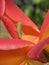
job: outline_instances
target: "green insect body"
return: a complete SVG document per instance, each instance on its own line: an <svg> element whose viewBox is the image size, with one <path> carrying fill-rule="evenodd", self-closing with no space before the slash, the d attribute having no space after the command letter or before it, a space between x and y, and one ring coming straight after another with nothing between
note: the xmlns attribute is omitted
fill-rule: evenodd
<svg viewBox="0 0 49 65"><path fill-rule="evenodd" d="M22 23L20 21L17 25L17 31L20 38L21 38L22 34L23 34L22 27Z"/></svg>

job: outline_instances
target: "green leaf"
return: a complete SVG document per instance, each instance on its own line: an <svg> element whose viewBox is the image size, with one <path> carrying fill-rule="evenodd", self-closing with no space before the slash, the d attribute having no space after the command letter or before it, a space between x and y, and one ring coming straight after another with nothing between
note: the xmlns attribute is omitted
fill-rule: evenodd
<svg viewBox="0 0 49 65"><path fill-rule="evenodd" d="M37 4L41 3L42 0L32 0L34 4Z"/></svg>

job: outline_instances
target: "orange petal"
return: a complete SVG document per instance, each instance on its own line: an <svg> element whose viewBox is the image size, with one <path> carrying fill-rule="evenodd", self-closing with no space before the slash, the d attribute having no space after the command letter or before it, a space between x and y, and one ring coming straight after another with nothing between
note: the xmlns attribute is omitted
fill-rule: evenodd
<svg viewBox="0 0 49 65"><path fill-rule="evenodd" d="M18 34L17 33L15 24L12 22L13 21L8 18L9 17L3 16L2 19L4 24L9 32L13 38L18 38Z"/></svg>
<svg viewBox="0 0 49 65"><path fill-rule="evenodd" d="M39 40L39 37L30 35L24 35L26 34L22 35L21 39L24 40L32 42L32 43L37 44Z"/></svg>
<svg viewBox="0 0 49 65"><path fill-rule="evenodd" d="M48 36L49 38L49 10L46 15L45 19L42 25L40 33L40 41L41 41L47 38ZM45 49L49 54L49 44L48 44Z"/></svg>
<svg viewBox="0 0 49 65"><path fill-rule="evenodd" d="M5 0L0 0L0 17L2 17L4 13L5 9Z"/></svg>
<svg viewBox="0 0 49 65"><path fill-rule="evenodd" d="M34 46L32 43L28 42L18 39L10 39L4 38L0 38L0 65L18 65L25 60L26 56L26 54L30 49L33 45Z"/></svg>
<svg viewBox="0 0 49 65"><path fill-rule="evenodd" d="M29 31L31 35L31 31L32 33L33 34L38 36L39 34L39 30L35 24L22 12L17 6L18 5L14 4L14 2L10 0L6 0L6 9L5 13L9 18L13 20L13 22L18 23L16 22L21 22L23 26L23 30L26 34L28 32L29 34ZM29 27L29 28L28 29L28 27ZM34 31L32 31L32 30L33 30Z"/></svg>
<svg viewBox="0 0 49 65"><path fill-rule="evenodd" d="M18 65L25 60L25 56L21 49L17 50L12 50L4 51L6 50L2 51L4 50L1 51L0 49L0 65Z"/></svg>
<svg viewBox="0 0 49 65"><path fill-rule="evenodd" d="M45 18L41 28L40 35L40 40L42 40L48 37L49 37L49 11L48 11Z"/></svg>
<svg viewBox="0 0 49 65"><path fill-rule="evenodd" d="M19 65L25 65L25 61L24 61Z"/></svg>

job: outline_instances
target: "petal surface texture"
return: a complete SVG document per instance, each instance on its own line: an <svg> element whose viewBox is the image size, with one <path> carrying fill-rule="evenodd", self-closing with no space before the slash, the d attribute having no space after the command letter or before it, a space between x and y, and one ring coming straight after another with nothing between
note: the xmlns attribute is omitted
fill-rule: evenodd
<svg viewBox="0 0 49 65"><path fill-rule="evenodd" d="M0 17L2 17L4 13L5 9L5 0L0 0Z"/></svg>
<svg viewBox="0 0 49 65"><path fill-rule="evenodd" d="M37 59L35 60L39 59L39 57L41 53L46 46L48 43L49 45L49 37L43 41L39 43L35 46L29 51L28 56L32 59Z"/></svg>
<svg viewBox="0 0 49 65"><path fill-rule="evenodd" d="M31 48L32 47L35 45L30 42L28 42L18 39L13 39L3 38L5 39L1 38L0 39L0 65L18 65L23 62L26 58L26 55Z"/></svg>
<svg viewBox="0 0 49 65"><path fill-rule="evenodd" d="M18 34L17 33L15 24L8 18L8 17L4 16L3 15L2 20L5 26L13 38L18 38Z"/></svg>
<svg viewBox="0 0 49 65"><path fill-rule="evenodd" d="M40 40L43 40L47 38L48 36L49 38L49 11L48 11L45 18L43 23L41 27L40 36Z"/></svg>
<svg viewBox="0 0 49 65"><path fill-rule="evenodd" d="M29 46L30 47L34 46L34 44L30 42L21 40L19 39L10 39L6 38L8 39L4 38L6 39L2 38L4 39L0 38L0 50L8 50L13 49L17 49Z"/></svg>
<svg viewBox="0 0 49 65"><path fill-rule="evenodd" d="M6 0L6 9L5 13L7 17L9 17L12 21L13 19L13 22L17 24L19 22L21 22L23 26L22 26L24 33L29 34L33 34L37 36L39 35L39 30L35 24L23 13L20 9L19 7L18 9L18 7L14 2L10 0ZM29 32L29 30L30 30L30 31ZM31 30L32 30L32 31L31 32Z"/></svg>
<svg viewBox="0 0 49 65"><path fill-rule="evenodd" d="M48 11L45 18L41 28L40 34L39 39L40 37L40 41L41 41L47 38L48 36L49 38L49 9ZM49 54L49 45L48 43L45 49Z"/></svg>

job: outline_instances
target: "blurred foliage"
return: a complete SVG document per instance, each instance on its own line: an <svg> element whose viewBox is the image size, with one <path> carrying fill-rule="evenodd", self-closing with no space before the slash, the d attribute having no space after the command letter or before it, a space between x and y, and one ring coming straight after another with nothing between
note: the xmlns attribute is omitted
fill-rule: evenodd
<svg viewBox="0 0 49 65"><path fill-rule="evenodd" d="M43 22L45 15L49 8L49 0L14 0L17 5L23 10L26 15L36 23L39 28L40 28Z"/></svg>

